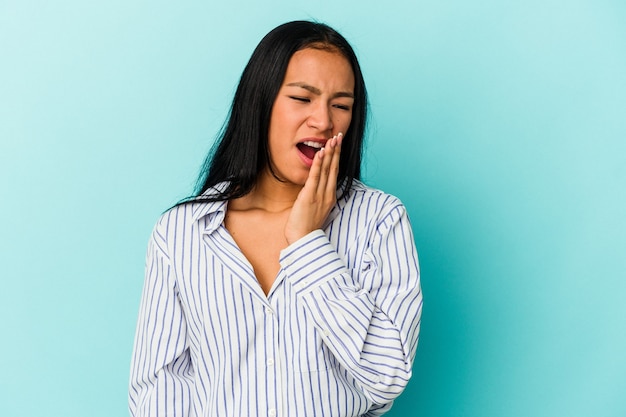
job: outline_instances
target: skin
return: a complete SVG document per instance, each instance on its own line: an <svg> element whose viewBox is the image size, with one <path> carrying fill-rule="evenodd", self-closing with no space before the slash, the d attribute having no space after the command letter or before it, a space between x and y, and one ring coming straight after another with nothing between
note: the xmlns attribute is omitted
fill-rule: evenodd
<svg viewBox="0 0 626 417"><path fill-rule="evenodd" d="M336 187L343 134L349 127L352 116L354 77L350 64L340 53L317 49L307 48L295 53L290 60L284 80L274 103L270 123L268 144L270 153L271 165L260 176L252 191L241 198L229 201L224 225L253 267L258 280L265 293L269 292L280 267L279 254L281 250L315 230L320 229L336 201ZM304 140L314 140L325 142L323 150L318 151L312 161L304 157L296 145Z"/></svg>

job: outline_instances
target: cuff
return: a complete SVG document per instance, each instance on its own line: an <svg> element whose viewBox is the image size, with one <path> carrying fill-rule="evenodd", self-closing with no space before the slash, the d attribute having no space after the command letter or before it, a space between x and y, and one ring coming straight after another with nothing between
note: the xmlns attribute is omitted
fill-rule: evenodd
<svg viewBox="0 0 626 417"><path fill-rule="evenodd" d="M300 239L281 251L279 261L297 294L309 293L321 285L341 275L350 276L344 262L339 256L322 229L318 229Z"/></svg>

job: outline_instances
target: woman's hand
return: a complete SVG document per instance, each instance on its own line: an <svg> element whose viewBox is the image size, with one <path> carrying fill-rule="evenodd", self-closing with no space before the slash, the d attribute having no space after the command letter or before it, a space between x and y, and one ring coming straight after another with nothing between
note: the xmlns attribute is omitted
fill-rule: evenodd
<svg viewBox="0 0 626 417"><path fill-rule="evenodd" d="M328 140L325 146L315 156L306 182L293 205L285 227L285 237L288 243L291 244L311 232L320 229L336 202L336 191L341 145L344 136L340 132L338 135Z"/></svg>

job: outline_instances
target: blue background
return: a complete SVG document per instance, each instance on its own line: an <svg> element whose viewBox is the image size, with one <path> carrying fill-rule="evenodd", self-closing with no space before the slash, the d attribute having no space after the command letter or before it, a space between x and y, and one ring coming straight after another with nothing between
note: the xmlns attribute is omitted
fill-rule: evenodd
<svg viewBox="0 0 626 417"><path fill-rule="evenodd" d="M353 43L361 61L371 96L372 119L367 147L366 182L399 196L408 207L420 254L425 300L421 339L412 381L389 416L457 417L626 416L626 237L626 3L615 0L438 1L336 2L275 1L251 2L112 0L104 2L0 0L0 280L0 416L125 416L128 370L143 275L144 254L149 233L160 212L190 192L201 162L225 116L240 72L260 38L276 25L292 19L315 18L335 26Z"/></svg>

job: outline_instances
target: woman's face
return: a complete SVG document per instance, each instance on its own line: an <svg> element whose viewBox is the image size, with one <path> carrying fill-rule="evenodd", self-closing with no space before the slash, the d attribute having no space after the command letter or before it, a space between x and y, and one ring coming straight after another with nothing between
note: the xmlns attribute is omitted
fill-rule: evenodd
<svg viewBox="0 0 626 417"><path fill-rule="evenodd" d="M341 132L345 134L351 122L354 99L354 75L349 61L340 53L317 49L307 48L295 53L289 62L284 80L273 106L270 121L268 145L273 172L281 179L293 184L304 185L315 154L324 145L326 141Z"/></svg>

